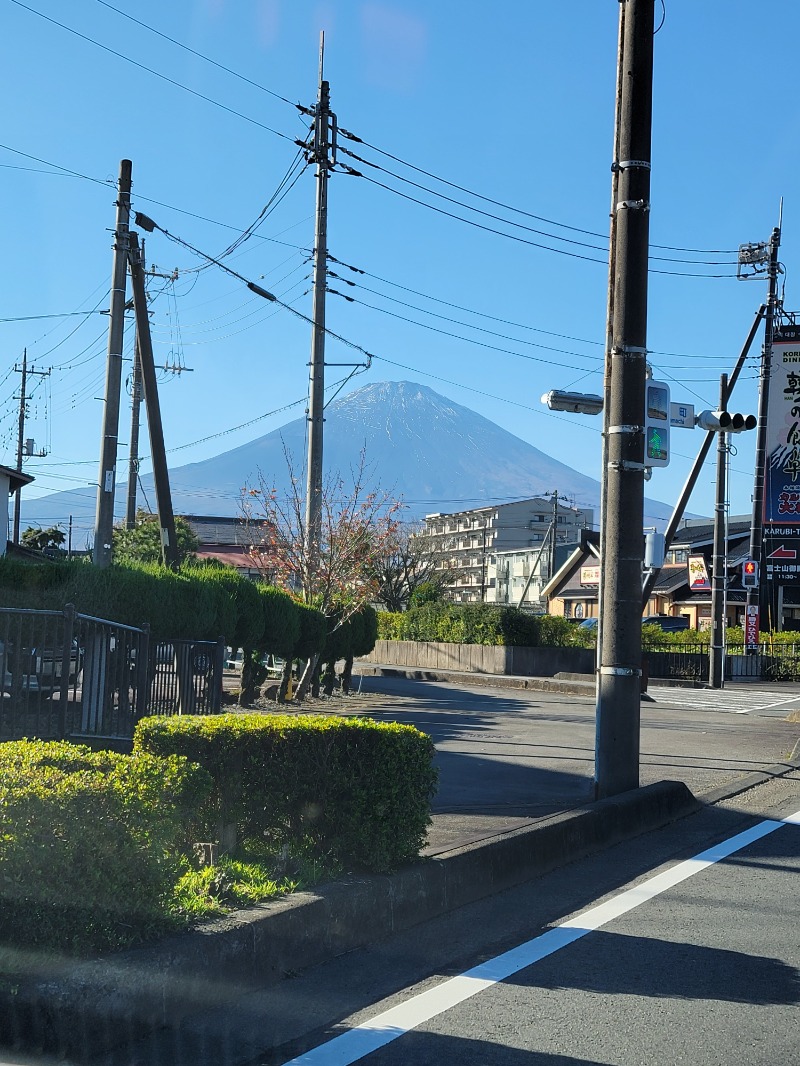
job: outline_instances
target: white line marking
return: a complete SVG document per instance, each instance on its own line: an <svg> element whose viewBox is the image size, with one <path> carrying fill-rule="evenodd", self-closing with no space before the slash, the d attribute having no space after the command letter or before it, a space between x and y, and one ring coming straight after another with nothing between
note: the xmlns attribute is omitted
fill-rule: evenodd
<svg viewBox="0 0 800 1066"><path fill-rule="evenodd" d="M377 1015L373 1018L300 1056L289 1061L283 1066L349 1066L427 1021L580 939L680 883L787 824L800 825L800 811L780 820L766 820L665 871L514 948Z"/></svg>

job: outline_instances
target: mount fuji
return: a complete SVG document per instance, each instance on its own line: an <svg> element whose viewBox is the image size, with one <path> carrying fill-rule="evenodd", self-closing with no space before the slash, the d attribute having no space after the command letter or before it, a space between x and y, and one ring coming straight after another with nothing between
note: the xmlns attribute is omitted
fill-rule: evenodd
<svg viewBox="0 0 800 1066"><path fill-rule="evenodd" d="M413 382L379 382L365 386L330 404L325 413L324 468L326 476L340 475L348 485L351 471L358 467L361 451L365 454L366 481L405 503L408 518L528 498L556 490L577 505L599 511L600 485L597 480L557 460L475 412L448 399L428 387ZM183 515L238 516L243 489L263 482L283 494L290 486L285 452L291 455L295 473L303 476L307 420L303 416L251 442L211 458L169 471L174 513ZM23 495L23 522L36 525L64 525L71 515L77 528L92 529L95 503L85 490L61 492L26 502ZM672 514L669 506L648 499L647 514L661 524ZM124 516L126 486L118 484L115 516ZM154 505L152 475L142 477L143 496Z"/></svg>

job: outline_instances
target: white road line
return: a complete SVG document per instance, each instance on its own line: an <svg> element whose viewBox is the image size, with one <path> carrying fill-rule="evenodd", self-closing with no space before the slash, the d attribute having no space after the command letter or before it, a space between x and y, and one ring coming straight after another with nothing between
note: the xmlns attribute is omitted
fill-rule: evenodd
<svg viewBox="0 0 800 1066"><path fill-rule="evenodd" d="M407 1000L308 1052L287 1062L283 1066L349 1066L429 1020L578 940L680 883L787 824L800 825L800 810L782 820L766 820L659 874L609 900L498 956Z"/></svg>

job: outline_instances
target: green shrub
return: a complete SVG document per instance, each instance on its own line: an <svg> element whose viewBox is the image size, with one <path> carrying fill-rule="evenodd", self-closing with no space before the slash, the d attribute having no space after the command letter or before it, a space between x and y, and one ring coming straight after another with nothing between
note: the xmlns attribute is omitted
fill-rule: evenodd
<svg viewBox="0 0 800 1066"><path fill-rule="evenodd" d="M377 615L377 631L380 639L462 643L501 646L528 646L569 644L573 628L567 620L534 615L513 608L489 604L462 605L440 602L430 602L418 607L414 607L401 614L382 612Z"/></svg>
<svg viewBox="0 0 800 1066"><path fill-rule="evenodd" d="M424 841L437 777L433 762L433 745L429 737L410 726L368 720L313 716L225 714L221 715L142 719L137 726L133 749L159 755L180 754L208 769L215 781L213 825L219 840L235 824L237 840L293 847L310 840L319 854L346 865L377 871L386 870L415 857Z"/></svg>
<svg viewBox="0 0 800 1066"><path fill-rule="evenodd" d="M263 618L263 633L256 647L262 652L286 658L290 658L300 637L301 625L299 605L285 592L274 587L261 585L258 590Z"/></svg>
<svg viewBox="0 0 800 1066"><path fill-rule="evenodd" d="M383 611L377 612L377 639L384 640L399 640L406 639L404 621L406 617L406 613Z"/></svg>
<svg viewBox="0 0 800 1066"><path fill-rule="evenodd" d="M313 655L322 653L327 635L327 622L324 616L319 610L301 603L296 603L300 625L298 638L291 655L295 659L308 659Z"/></svg>
<svg viewBox="0 0 800 1066"><path fill-rule="evenodd" d="M80 953L131 944L170 926L169 903L188 847L192 826L211 792L212 782L208 773L179 756L157 757L144 752L130 757L61 742L19 741L0 745L0 941Z"/></svg>

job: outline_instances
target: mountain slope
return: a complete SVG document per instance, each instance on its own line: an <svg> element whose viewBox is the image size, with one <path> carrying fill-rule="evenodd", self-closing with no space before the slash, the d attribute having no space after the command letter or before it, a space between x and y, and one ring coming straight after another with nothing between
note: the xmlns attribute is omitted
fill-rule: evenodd
<svg viewBox="0 0 800 1066"><path fill-rule="evenodd" d="M417 517L435 511L450 511L533 496L556 490L579 505L599 509L600 487L598 480L567 466L473 411L446 398L425 386L408 382L381 382L368 385L331 404L325 415L324 466L326 477L340 472L347 484L363 448L370 480L406 503L409 515ZM302 479L305 462L306 420L303 416L247 444L204 461L176 468L170 472L174 511L181 514L237 515L242 488L256 486L260 477L283 493L289 488L289 477L284 449L292 458L295 475ZM23 504L23 521L28 524L63 523L71 513L77 525L92 525L95 503L83 493L63 492ZM672 509L648 500L648 515L664 519ZM147 500L155 506L151 475L142 479ZM124 484L118 488L116 515L124 514Z"/></svg>

